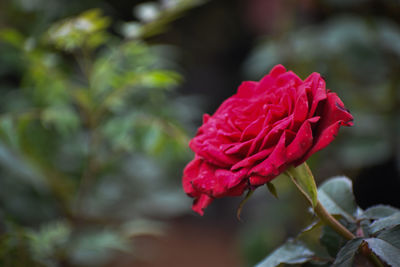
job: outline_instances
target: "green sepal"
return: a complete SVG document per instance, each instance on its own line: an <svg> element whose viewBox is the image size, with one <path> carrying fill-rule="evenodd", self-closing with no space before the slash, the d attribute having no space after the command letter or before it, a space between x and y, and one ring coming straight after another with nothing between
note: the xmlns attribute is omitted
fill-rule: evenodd
<svg viewBox="0 0 400 267"><path fill-rule="evenodd" d="M296 186L306 198L309 201L313 208L317 205L318 200L316 183L315 182L313 175L311 171L306 163L304 163L296 167L291 166L287 169L286 173L291 179Z"/></svg>
<svg viewBox="0 0 400 267"><path fill-rule="evenodd" d="M237 210L237 214L236 215L238 220L241 221L241 217L240 216L243 208L245 204L254 192L254 190L249 190L246 195L244 199L241 201Z"/></svg>
<svg viewBox="0 0 400 267"><path fill-rule="evenodd" d="M267 182L266 185L269 191L274 197L278 199L278 194L276 188L272 182Z"/></svg>

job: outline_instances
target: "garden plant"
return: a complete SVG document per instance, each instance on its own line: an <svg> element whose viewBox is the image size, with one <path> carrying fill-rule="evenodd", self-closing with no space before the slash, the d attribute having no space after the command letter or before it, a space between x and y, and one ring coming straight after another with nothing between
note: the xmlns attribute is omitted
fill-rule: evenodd
<svg viewBox="0 0 400 267"><path fill-rule="evenodd" d="M390 0L160 0L154 1L104 0L8 0L0 3L0 267L126 267L204 267L273 266L400 267L400 152L400 15L400 4Z"/></svg>
<svg viewBox="0 0 400 267"><path fill-rule="evenodd" d="M265 185L273 195L279 196L272 182L275 179L290 179L310 204L311 210L317 217L315 222L304 230L298 237L290 240L256 266L277 266L283 263L292 264L309 263L308 266L352 266L360 260L359 266L363 266L365 258L375 266L400 266L400 210L387 206L374 206L364 211L357 206L353 197L351 180L345 177L338 177L327 181L317 190L313 175L305 161L313 154L329 145L335 138L341 126L353 126L353 117L335 92L326 89L325 80L317 73L313 73L303 81L293 71L288 71L281 65L276 65L270 73L257 82L243 82L238 89L237 93L223 102L212 116L204 114L203 123L190 143L190 147L195 153L195 157L184 170L183 187L186 193L194 199L193 210L202 215L205 209L214 199L229 196L240 196L247 190L246 196L238 210L238 218L243 205L257 187ZM308 232L323 231L320 240L304 241Z"/></svg>

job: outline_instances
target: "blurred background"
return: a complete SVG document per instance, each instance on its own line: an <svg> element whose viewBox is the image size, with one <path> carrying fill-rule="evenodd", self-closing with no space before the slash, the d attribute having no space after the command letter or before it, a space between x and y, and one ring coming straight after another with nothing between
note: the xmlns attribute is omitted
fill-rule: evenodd
<svg viewBox="0 0 400 267"><path fill-rule="evenodd" d="M352 178L357 202L363 208L379 203L400 207L400 174L400 2L395 0L167 0L150 2L127 0L4 0L0 4L0 266L217 266L252 266L312 220L306 204L287 179L275 179L280 200L271 196L266 188L259 188L243 209L241 222L235 216L241 197L216 200L202 218L191 211L191 201L181 189L182 168L193 156L187 145L200 123L203 112L213 113L219 104L234 93L242 80L258 80L280 62L304 79L314 71L321 73L327 81L327 86L337 93L355 117L355 127L343 129L333 144L308 160L319 184L330 176L347 175Z"/></svg>

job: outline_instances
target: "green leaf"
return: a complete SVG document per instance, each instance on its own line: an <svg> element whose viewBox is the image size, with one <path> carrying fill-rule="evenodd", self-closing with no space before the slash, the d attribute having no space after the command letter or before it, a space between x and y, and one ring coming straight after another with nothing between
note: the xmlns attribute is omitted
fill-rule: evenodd
<svg viewBox="0 0 400 267"><path fill-rule="evenodd" d="M315 254L315 253L308 248L304 243L298 240L288 240L285 244L280 247L273 252L262 261L255 266L258 267L272 267L277 266L283 263L290 264L299 264L304 263L311 260Z"/></svg>
<svg viewBox="0 0 400 267"><path fill-rule="evenodd" d="M141 78L142 80L143 85L150 87L160 88L165 87L170 87L178 85L182 79L182 77L177 73L172 71L162 70L153 70L155 71L148 72L143 74Z"/></svg>
<svg viewBox="0 0 400 267"><path fill-rule="evenodd" d="M64 105L65 106L58 105L60 106L54 105L56 106L51 106L43 110L41 117L42 122L45 126L50 125L54 125L61 134L66 135L72 132L78 128L79 124L79 118L75 111L71 107Z"/></svg>
<svg viewBox="0 0 400 267"><path fill-rule="evenodd" d="M318 197L321 203L330 214L339 215L343 216L350 221L354 221L354 216L357 211L357 205L356 205L352 190L352 184L351 180L346 177L337 177L329 180L324 183L319 187L318 192Z"/></svg>
<svg viewBox="0 0 400 267"><path fill-rule="evenodd" d="M384 229L390 228L400 223L400 212L396 212L390 216L379 219L375 221L370 225L369 229L372 234L376 233Z"/></svg>
<svg viewBox="0 0 400 267"><path fill-rule="evenodd" d="M276 198L278 198L278 194L276 188L272 182L267 182L267 184L266 185L270 193Z"/></svg>
<svg viewBox="0 0 400 267"><path fill-rule="evenodd" d="M161 125L160 125L156 123L152 123L149 127L146 127L145 133L142 141L144 150L148 153L155 153L162 137L163 132L162 131Z"/></svg>
<svg viewBox="0 0 400 267"><path fill-rule="evenodd" d="M333 267L352 267L353 265L354 257L359 248L359 247L363 240L358 238L348 241L342 248L338 253L336 258L332 266Z"/></svg>
<svg viewBox="0 0 400 267"><path fill-rule="evenodd" d="M76 17L66 19L52 26L48 31L48 42L55 44L59 48L68 51L70 51L80 47L93 49L104 43L107 39L107 34L105 30L109 25L110 21L108 17L102 16L101 9L91 9L83 13Z"/></svg>
<svg viewBox="0 0 400 267"><path fill-rule="evenodd" d="M1 29L0 32L0 41L6 42L14 46L19 48L23 46L24 40L24 38L22 34L16 30L15 29L7 28L5 29Z"/></svg>
<svg viewBox="0 0 400 267"><path fill-rule="evenodd" d="M129 249L129 242L127 238L122 236L119 232L108 229L101 231L93 231L84 233L75 238L71 247L71 258L74 265L85 266L100 266L102 262L107 262L112 256L115 251L127 252L131 252Z"/></svg>
<svg viewBox="0 0 400 267"><path fill-rule="evenodd" d="M124 115L125 116L114 117L102 124L101 132L105 136L106 140L110 142L114 150L131 151L135 148L133 138L134 134L133 132L135 124L137 119L135 113Z"/></svg>
<svg viewBox="0 0 400 267"><path fill-rule="evenodd" d="M293 182L302 193L307 199L314 208L317 204L318 200L317 193L317 189L314 178L311 171L306 163L304 163L295 168L293 166L289 168L286 172Z"/></svg>
<svg viewBox="0 0 400 267"><path fill-rule="evenodd" d="M370 238L365 240L365 242L367 242L369 247L378 257L386 262L391 266L400 266L400 249L385 241L381 239L375 238Z"/></svg>
<svg viewBox="0 0 400 267"><path fill-rule="evenodd" d="M400 225L398 225L394 227L387 230L382 231L377 237L383 240L400 249Z"/></svg>
<svg viewBox="0 0 400 267"><path fill-rule="evenodd" d="M28 233L30 247L34 255L40 260L45 260L46 258L54 256L57 251L63 249L67 243L71 233L71 229L69 225L62 221L55 221L41 226L40 230L36 231L32 231Z"/></svg>
<svg viewBox="0 0 400 267"><path fill-rule="evenodd" d="M390 206L384 205L378 205L371 207L366 210L365 211L362 216L370 219L378 219L382 218L387 217L397 212L400 212L400 210Z"/></svg>
<svg viewBox="0 0 400 267"><path fill-rule="evenodd" d="M339 251L346 241L346 240L330 227L328 226L324 226L322 230L322 232L320 240L321 244L325 247L330 256L335 257Z"/></svg>
<svg viewBox="0 0 400 267"><path fill-rule="evenodd" d="M11 146L12 147L16 148L19 146L18 137L16 133L16 130L15 123L12 116L7 114L5 114L0 117L0 140L5 143Z"/></svg>

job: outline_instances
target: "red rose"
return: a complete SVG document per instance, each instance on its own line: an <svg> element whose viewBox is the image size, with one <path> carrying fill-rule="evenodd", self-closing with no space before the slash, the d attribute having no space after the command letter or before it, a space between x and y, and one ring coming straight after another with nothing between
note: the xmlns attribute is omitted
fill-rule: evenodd
<svg viewBox="0 0 400 267"><path fill-rule="evenodd" d="M327 146L336 137L340 126L351 126L353 118L336 94L326 89L325 82L318 73L313 73L304 82L292 71L288 71L281 65L277 65L259 82L246 81L241 84L236 94L224 101L212 116L205 114L203 118L203 124L189 144L191 148L195 153L195 158L184 168L183 183L183 188L188 195L195 198L192 208L201 215L214 198L218 198L226 196L239 196L248 188L254 188L264 184L276 177L291 165L297 166L304 162L314 153Z"/></svg>

